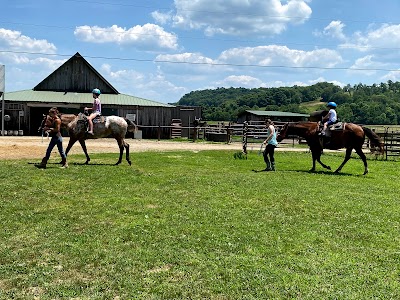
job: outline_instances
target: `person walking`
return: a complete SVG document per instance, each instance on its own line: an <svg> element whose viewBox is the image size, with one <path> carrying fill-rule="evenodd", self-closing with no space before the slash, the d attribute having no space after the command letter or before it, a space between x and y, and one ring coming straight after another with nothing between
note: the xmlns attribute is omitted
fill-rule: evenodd
<svg viewBox="0 0 400 300"><path fill-rule="evenodd" d="M275 171L275 164L274 151L278 144L276 137L276 131L274 125L274 124L270 119L266 119L265 123L267 127L267 137L264 141L265 148L263 153L263 157L265 162L267 166L265 170L263 171Z"/></svg>
<svg viewBox="0 0 400 300"><path fill-rule="evenodd" d="M35 167L42 169L46 169L46 166L49 159L52 151L55 146L57 146L59 152L62 159L61 163L63 168L67 168L68 166L66 155L63 149L62 141L63 141L60 129L61 129L61 120L59 116L58 117L59 113L58 108L54 107L49 110L49 118L45 124L43 130L48 133L51 138L45 156L39 164L35 164Z"/></svg>

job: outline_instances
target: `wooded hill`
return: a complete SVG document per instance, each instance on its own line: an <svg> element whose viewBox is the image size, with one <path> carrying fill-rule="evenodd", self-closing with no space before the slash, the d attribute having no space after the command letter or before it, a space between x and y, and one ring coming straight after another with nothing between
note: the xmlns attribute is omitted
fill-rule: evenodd
<svg viewBox="0 0 400 300"><path fill-rule="evenodd" d="M400 82L393 82L389 80L387 83L375 84L368 86L361 83L353 86L348 85L342 88L331 83L324 82L309 86L300 86L273 88L256 88L252 89L240 88L222 88L193 91L185 95L178 101L177 105L185 105L202 106L203 119L211 121L213 120L236 121L239 113L248 110L271 110L304 113L309 113L313 111L326 108L326 102L333 101L338 104L337 112L340 120L362 124L386 124L396 125L400 124Z"/></svg>

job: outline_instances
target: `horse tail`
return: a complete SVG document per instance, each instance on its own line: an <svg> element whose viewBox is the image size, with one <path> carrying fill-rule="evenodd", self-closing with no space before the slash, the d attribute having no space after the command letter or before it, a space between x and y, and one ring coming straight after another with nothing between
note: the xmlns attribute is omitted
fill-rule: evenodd
<svg viewBox="0 0 400 300"><path fill-rule="evenodd" d="M380 154L384 154L384 143L380 137L373 131L370 129L366 127L362 126L362 128L367 137L369 138L370 142L370 149L377 149L379 153Z"/></svg>
<svg viewBox="0 0 400 300"><path fill-rule="evenodd" d="M136 132L137 130L137 125L133 122L130 120L126 118L125 119L126 123L127 121L128 127L128 132Z"/></svg>

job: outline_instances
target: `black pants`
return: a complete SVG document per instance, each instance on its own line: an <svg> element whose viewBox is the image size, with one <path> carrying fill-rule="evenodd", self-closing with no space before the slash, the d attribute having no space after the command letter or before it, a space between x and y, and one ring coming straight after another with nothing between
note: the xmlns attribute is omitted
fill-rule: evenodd
<svg viewBox="0 0 400 300"><path fill-rule="evenodd" d="M267 144L267 145L263 153L264 160L267 165L269 165L270 162L273 163L275 162L274 155L274 151L276 147L277 146L275 146L271 144ZM269 160L268 158L269 155Z"/></svg>

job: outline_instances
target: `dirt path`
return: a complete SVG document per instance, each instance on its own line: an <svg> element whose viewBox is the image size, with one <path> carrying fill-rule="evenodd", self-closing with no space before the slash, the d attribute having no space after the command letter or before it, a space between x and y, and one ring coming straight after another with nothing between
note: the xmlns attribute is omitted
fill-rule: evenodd
<svg viewBox="0 0 400 300"><path fill-rule="evenodd" d="M0 159L11 159L32 158L39 159L43 157L49 143L49 139L38 136L0 136ZM157 151L170 151L183 150L190 151L213 150L231 150L242 151L242 143L233 143L229 144L221 143L197 142L178 142L170 140L163 140L159 141L151 140L146 140L128 139L127 141L130 145L130 152ZM87 140L86 143L90 156L91 153L119 153L119 149L115 140L110 138ZM280 144L276 151L307 151L307 148L292 148L290 143L288 144ZM70 154L84 154L78 142L71 148ZM248 143L248 150L259 151L261 143L253 144ZM69 137L64 137L63 140L64 150L69 142ZM52 156L59 157L56 146L52 151ZM337 152L334 150L324 150L328 152Z"/></svg>
<svg viewBox="0 0 400 300"><path fill-rule="evenodd" d="M24 137L16 136L0 136L0 159L42 158L43 157L47 148L49 141L46 137L42 139L42 137L28 136ZM128 139L127 141L130 145L130 152L155 151L161 151L184 150L194 151L209 150L236 150L240 151L242 146L239 143L231 144L199 142L194 143L190 142L159 141L149 140L144 140ZM119 153L119 149L115 140L110 138L111 139L105 139L87 140L86 142L89 153L115 153ZM71 149L70 154L82 154L83 152L78 142ZM69 138L64 136L63 141L64 148L68 145ZM57 155L57 148L55 147L52 154Z"/></svg>

